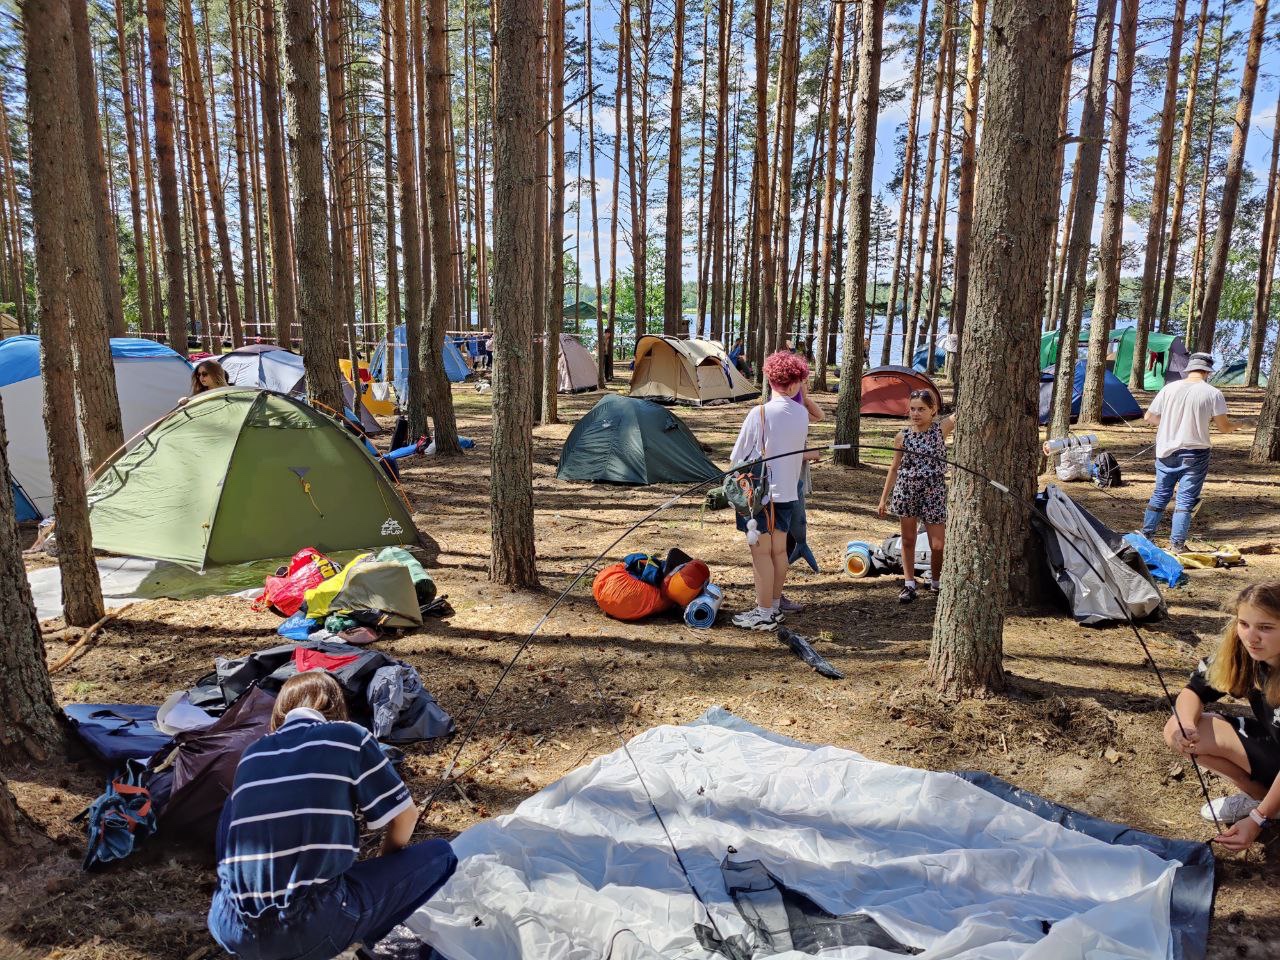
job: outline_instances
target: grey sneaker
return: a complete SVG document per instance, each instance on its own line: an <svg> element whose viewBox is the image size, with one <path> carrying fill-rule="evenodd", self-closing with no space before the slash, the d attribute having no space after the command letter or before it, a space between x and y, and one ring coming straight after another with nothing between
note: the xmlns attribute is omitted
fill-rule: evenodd
<svg viewBox="0 0 1280 960"><path fill-rule="evenodd" d="M805 605L795 601L782 594L780 600L779 608L782 613L799 613L804 611Z"/></svg>
<svg viewBox="0 0 1280 960"><path fill-rule="evenodd" d="M1170 552L1176 555L1187 552L1187 547L1186 543L1180 543L1172 541L1170 543Z"/></svg>
<svg viewBox="0 0 1280 960"><path fill-rule="evenodd" d="M1255 800L1243 792L1226 797L1219 798L1202 807L1200 813L1203 819L1213 822L1215 813L1218 821L1225 825L1230 826L1247 817L1252 810L1256 809L1260 801Z"/></svg>
<svg viewBox="0 0 1280 960"><path fill-rule="evenodd" d="M754 608L734 617L732 621L735 626L745 629L760 631L773 631L777 629L782 620L782 615L769 612L763 612Z"/></svg>

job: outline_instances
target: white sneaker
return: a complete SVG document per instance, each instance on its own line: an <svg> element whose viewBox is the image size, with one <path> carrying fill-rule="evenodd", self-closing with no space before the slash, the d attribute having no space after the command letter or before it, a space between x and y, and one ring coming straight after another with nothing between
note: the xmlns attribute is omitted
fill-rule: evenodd
<svg viewBox="0 0 1280 960"><path fill-rule="evenodd" d="M1257 808L1260 801L1255 800L1243 792L1226 797L1221 797L1202 807L1200 813L1201 817L1207 821L1213 822L1215 813L1218 821L1225 825L1230 826L1249 816L1250 812Z"/></svg>
<svg viewBox="0 0 1280 960"><path fill-rule="evenodd" d="M745 629L760 631L775 631L781 621L781 616L770 611L760 611L757 607L735 616L732 621L735 626Z"/></svg>

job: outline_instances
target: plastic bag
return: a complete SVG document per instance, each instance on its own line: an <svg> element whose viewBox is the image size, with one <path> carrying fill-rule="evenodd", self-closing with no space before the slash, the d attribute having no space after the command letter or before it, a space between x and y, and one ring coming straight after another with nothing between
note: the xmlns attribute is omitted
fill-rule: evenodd
<svg viewBox="0 0 1280 960"><path fill-rule="evenodd" d="M1062 482L1085 481L1091 479L1090 462L1092 458L1092 447L1073 447L1063 451L1056 469L1057 478Z"/></svg>
<svg viewBox="0 0 1280 960"><path fill-rule="evenodd" d="M1187 579L1182 564L1177 557L1160 548L1141 533L1135 531L1125 535L1124 540L1137 551L1155 579L1170 586L1176 586Z"/></svg>
<svg viewBox="0 0 1280 960"><path fill-rule="evenodd" d="M253 602L254 610L270 609L283 617L290 617L302 607L306 591L314 588L337 572L338 568L328 557L311 547L306 547L296 553L287 567L282 567L275 575L266 577L263 593Z"/></svg>

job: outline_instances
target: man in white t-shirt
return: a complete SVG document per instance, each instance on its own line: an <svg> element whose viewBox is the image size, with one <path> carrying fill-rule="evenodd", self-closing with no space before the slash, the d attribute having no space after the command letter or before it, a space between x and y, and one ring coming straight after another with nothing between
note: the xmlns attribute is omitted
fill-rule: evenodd
<svg viewBox="0 0 1280 960"><path fill-rule="evenodd" d="M945 355L945 370L948 377L954 382L956 378L956 358L959 348L959 336L953 331L948 333L943 337L942 345Z"/></svg>
<svg viewBox="0 0 1280 960"><path fill-rule="evenodd" d="M1145 415L1146 420L1157 425L1156 445L1156 485L1144 516L1143 533L1149 538L1153 537L1162 515L1170 500L1176 500L1172 521L1171 546L1175 554L1185 550L1192 517L1198 506L1211 455L1210 425L1215 424L1222 433L1233 433L1238 427L1228 416L1224 394L1206 381L1213 370L1213 359L1208 353L1195 353L1189 358L1184 379L1167 384L1157 394Z"/></svg>

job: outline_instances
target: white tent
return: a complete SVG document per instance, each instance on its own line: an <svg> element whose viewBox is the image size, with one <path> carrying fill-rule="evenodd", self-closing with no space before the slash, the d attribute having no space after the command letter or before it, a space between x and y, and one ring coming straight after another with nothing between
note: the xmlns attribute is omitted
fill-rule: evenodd
<svg viewBox="0 0 1280 960"><path fill-rule="evenodd" d="M246 346L219 356L218 361L223 367L229 382L233 386L256 387L286 394L301 396L305 393L305 370L303 358L298 354L270 344L256 344ZM358 412L361 426L365 433L372 435L380 433L383 429L371 412L362 403ZM344 400L348 411L354 412L355 394L351 382L344 377L342 381Z"/></svg>
<svg viewBox="0 0 1280 960"><path fill-rule="evenodd" d="M597 366L595 358L576 337L566 334L560 334L560 351L558 359L558 393L574 393L598 390Z"/></svg>
<svg viewBox="0 0 1280 960"><path fill-rule="evenodd" d="M708 340L683 340L673 337L647 334L638 340L629 395L666 403L680 403L699 405L716 402L733 402L759 397L759 391L733 366L720 343Z"/></svg>
<svg viewBox="0 0 1280 960"><path fill-rule="evenodd" d="M9 464L14 483L18 519L23 521L39 519L52 514L53 494L47 455L47 443L43 414L43 390L39 337L17 336L0 340L0 396L3 400ZM125 440L169 411L190 391L191 368L186 360L166 346L146 339L114 338L110 341Z"/></svg>
<svg viewBox="0 0 1280 960"><path fill-rule="evenodd" d="M474 825L452 841L460 865L447 883L406 922L411 930L450 960L515 960L522 957L717 960L733 957L888 959L913 952L928 960L1064 960L1087 957L1132 960L1203 955L1212 898L1212 857L1206 845L1164 840L1081 815L995 783L985 788L960 777L874 762L845 749L807 745L756 728L718 708L693 725L650 729L627 744L635 767L622 749L598 759L521 803L514 813Z"/></svg>

